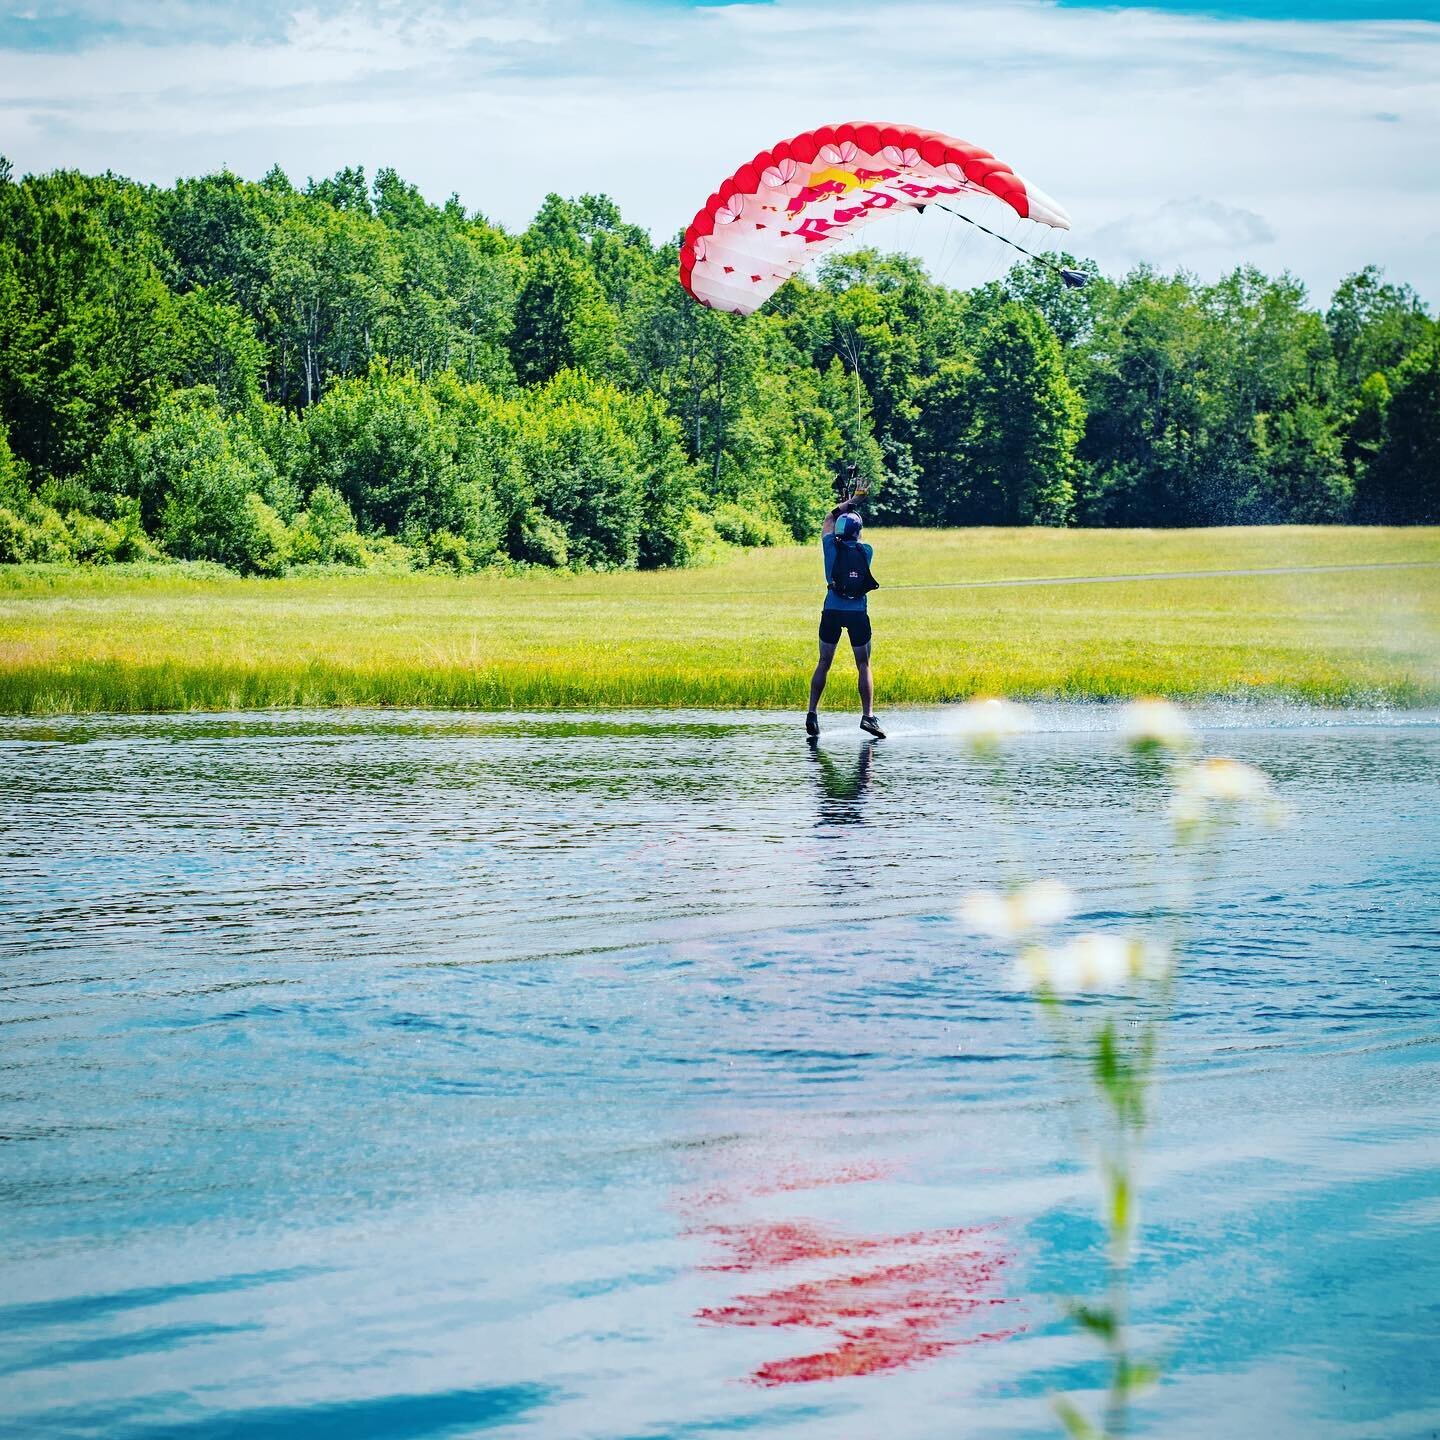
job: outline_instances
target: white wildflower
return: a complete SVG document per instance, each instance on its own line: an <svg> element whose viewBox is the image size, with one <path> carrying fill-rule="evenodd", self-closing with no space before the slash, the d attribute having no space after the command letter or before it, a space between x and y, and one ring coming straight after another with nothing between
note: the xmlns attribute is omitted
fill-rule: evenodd
<svg viewBox="0 0 1440 1440"><path fill-rule="evenodd" d="M1075 897L1071 888L1055 880L1040 880L1007 894L986 890L970 892L963 898L957 912L958 918L972 930L994 938L1011 940L1061 922L1074 912Z"/></svg>
<svg viewBox="0 0 1440 1440"><path fill-rule="evenodd" d="M1189 793L1203 799L1224 804L1251 803L1268 797L1272 790L1270 778L1261 770L1239 761L1218 757L1205 760L1191 767L1181 776L1178 787L1182 793Z"/></svg>
<svg viewBox="0 0 1440 1440"><path fill-rule="evenodd" d="M1073 890L1062 882L1051 880L1039 880L1025 887L1020 893L1021 908L1033 927L1042 928L1058 924L1074 913L1076 898Z"/></svg>
<svg viewBox="0 0 1440 1440"><path fill-rule="evenodd" d="M1169 806L1169 816L1172 823L1183 837L1201 828L1211 817L1210 808L1204 799L1190 791L1178 791L1172 796Z"/></svg>
<svg viewBox="0 0 1440 1440"><path fill-rule="evenodd" d="M967 701L958 708L958 732L965 743L977 754L990 754L1006 741L1035 730L1035 720L1030 711L1023 706L1004 699L991 698Z"/></svg>
<svg viewBox="0 0 1440 1440"><path fill-rule="evenodd" d="M1172 961L1168 950L1156 941L1140 937L1087 932L1057 947L1030 946L1018 959L1014 978L1021 987L1065 996L1085 991L1113 992L1135 982L1156 980L1168 974Z"/></svg>
<svg viewBox="0 0 1440 1440"><path fill-rule="evenodd" d="M1187 749L1194 743L1193 731L1183 710L1172 702L1161 699L1140 699L1127 704L1121 712L1120 730L1125 743L1133 750L1143 753L1164 750L1177 751Z"/></svg>
<svg viewBox="0 0 1440 1440"><path fill-rule="evenodd" d="M978 933L996 938L1012 939L1017 933L1011 897L992 890L971 891L963 897L957 911L957 918L970 929Z"/></svg>
<svg viewBox="0 0 1440 1440"><path fill-rule="evenodd" d="M1170 818L1182 834L1195 831L1214 821L1233 817L1242 811L1272 824L1281 823L1285 813L1275 797L1270 777L1257 768L1236 760L1216 757L1189 766L1178 775L1170 806Z"/></svg>

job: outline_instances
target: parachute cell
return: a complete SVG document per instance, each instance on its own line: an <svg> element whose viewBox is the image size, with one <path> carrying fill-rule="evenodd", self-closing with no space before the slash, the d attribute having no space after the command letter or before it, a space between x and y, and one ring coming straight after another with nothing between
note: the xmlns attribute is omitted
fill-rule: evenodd
<svg viewBox="0 0 1440 1440"><path fill-rule="evenodd" d="M685 232L680 252L680 278L687 291L704 305L741 314L751 314L800 268L871 222L967 194L981 195L1007 206L1021 217L1059 229L1069 229L1069 217L1059 205L984 149L938 132L872 122L851 122L806 132L762 152L743 165L712 194Z"/></svg>

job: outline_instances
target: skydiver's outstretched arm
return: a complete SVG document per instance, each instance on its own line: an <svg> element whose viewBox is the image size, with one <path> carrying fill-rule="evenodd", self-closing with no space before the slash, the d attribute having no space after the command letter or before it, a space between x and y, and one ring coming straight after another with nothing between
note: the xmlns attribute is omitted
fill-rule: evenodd
<svg viewBox="0 0 1440 1440"><path fill-rule="evenodd" d="M830 511L825 520L822 527L822 536L834 535L836 521L840 515L852 512L856 507L853 501L847 500Z"/></svg>

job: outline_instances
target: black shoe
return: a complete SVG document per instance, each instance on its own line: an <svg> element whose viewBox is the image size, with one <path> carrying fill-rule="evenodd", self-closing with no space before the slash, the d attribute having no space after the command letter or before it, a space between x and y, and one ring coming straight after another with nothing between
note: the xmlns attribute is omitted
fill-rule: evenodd
<svg viewBox="0 0 1440 1440"><path fill-rule="evenodd" d="M808 736L817 737L820 732L816 712L812 711L806 714L805 721L805 729Z"/></svg>
<svg viewBox="0 0 1440 1440"><path fill-rule="evenodd" d="M885 733L879 726L875 716L864 716L860 723L860 728L875 738L885 738Z"/></svg>

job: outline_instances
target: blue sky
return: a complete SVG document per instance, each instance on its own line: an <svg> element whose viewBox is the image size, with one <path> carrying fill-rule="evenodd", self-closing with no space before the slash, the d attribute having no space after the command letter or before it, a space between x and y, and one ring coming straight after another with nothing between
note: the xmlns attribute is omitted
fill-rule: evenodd
<svg viewBox="0 0 1440 1440"><path fill-rule="evenodd" d="M1440 0L1241 0L1237 3L1198 4L1183 0L1152 0L1148 7L1114 5L1104 0L1061 0L1061 4L1082 8L1143 8L1205 16L1293 21L1374 21L1415 20L1440 21Z"/></svg>
<svg viewBox="0 0 1440 1440"><path fill-rule="evenodd" d="M816 123L874 117L942 129L987 146L1063 202L1075 219L1071 248L1117 270L1143 258L1212 276L1242 261L1296 272L1321 299L1342 274L1372 260L1440 302L1440 0L1244 0L1200 6L1160 0L1148 7L1100 5L1081 0L773 0L759 4L698 4L680 0L417 0L347 3L343 0L0 0L0 148L21 171L73 166L162 182L226 165L253 177L277 161L299 181L353 163L394 166L437 200L452 192L510 226L523 225L546 191L606 190L658 237L681 227L722 176L758 149ZM891 234L940 263L941 229Z"/></svg>

